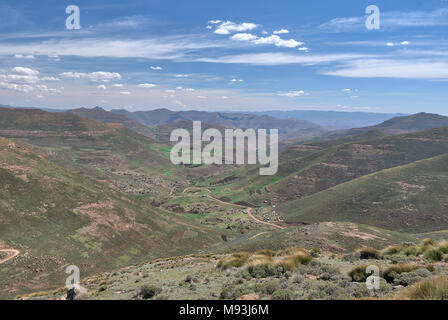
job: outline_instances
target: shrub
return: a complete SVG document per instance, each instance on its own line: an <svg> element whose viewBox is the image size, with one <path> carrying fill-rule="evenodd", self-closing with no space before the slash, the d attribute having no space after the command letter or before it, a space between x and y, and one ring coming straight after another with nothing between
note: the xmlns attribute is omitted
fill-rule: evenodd
<svg viewBox="0 0 448 320"><path fill-rule="evenodd" d="M434 272L435 270L435 268L433 264L430 264L426 266L426 269L430 272Z"/></svg>
<svg viewBox="0 0 448 320"><path fill-rule="evenodd" d="M219 261L217 266L222 269L225 270L232 267L238 268L243 266L247 261L249 257L249 254L245 252L240 252L238 253L234 253L229 257L227 257Z"/></svg>
<svg viewBox="0 0 448 320"><path fill-rule="evenodd" d="M383 276L385 280L389 283L392 283L396 277L402 273L411 272L415 270L421 268L417 265L413 264L396 264L388 267L384 272Z"/></svg>
<svg viewBox="0 0 448 320"><path fill-rule="evenodd" d="M405 254L407 256L416 256L419 252L419 248L416 246L409 246L405 248L404 247L403 254Z"/></svg>
<svg viewBox="0 0 448 320"><path fill-rule="evenodd" d="M314 247L316 248L311 249L310 254L312 257L316 258L320 256L322 252L323 251L319 248L318 248Z"/></svg>
<svg viewBox="0 0 448 320"><path fill-rule="evenodd" d="M292 300L294 295L292 291L285 289L275 291L272 295L272 300Z"/></svg>
<svg viewBox="0 0 448 320"><path fill-rule="evenodd" d="M348 274L352 281L359 282L365 282L366 280L371 274L367 274L366 271L369 266L370 265L360 265L353 267Z"/></svg>
<svg viewBox="0 0 448 320"><path fill-rule="evenodd" d="M443 257L443 253L440 249L436 248L432 248L427 250L424 256L426 259L434 261L442 261Z"/></svg>
<svg viewBox="0 0 448 320"><path fill-rule="evenodd" d="M276 255L276 252L272 250L268 249L260 249L255 252L256 255L264 255L272 257Z"/></svg>
<svg viewBox="0 0 448 320"><path fill-rule="evenodd" d="M435 246L435 244L434 240L433 240L429 238L426 238L421 241L420 246L421 247Z"/></svg>
<svg viewBox="0 0 448 320"><path fill-rule="evenodd" d="M357 250L357 253L358 251L360 255L360 259L379 259L381 258L381 254L380 253L377 249L370 247L364 247Z"/></svg>
<svg viewBox="0 0 448 320"><path fill-rule="evenodd" d="M406 289L401 291L394 296L395 299L402 300L448 300L448 277L438 277L440 278L435 278L423 280L413 285Z"/></svg>
<svg viewBox="0 0 448 320"><path fill-rule="evenodd" d="M392 245L385 248L382 253L385 255L392 255L400 253L403 250L403 246L401 245Z"/></svg>
<svg viewBox="0 0 448 320"><path fill-rule="evenodd" d="M438 244L438 246L439 250L443 252L444 254L448 253L448 241L444 240Z"/></svg>
<svg viewBox="0 0 448 320"><path fill-rule="evenodd" d="M276 291L280 289L280 285L281 285L280 281L278 279L274 279L266 282L258 286L257 290L265 294L271 295Z"/></svg>
<svg viewBox="0 0 448 320"><path fill-rule="evenodd" d="M284 256L293 255L297 254L302 253L308 254L308 251L306 249L300 248L296 248L292 247L290 248L286 248L288 249L281 250L277 252L276 256Z"/></svg>
<svg viewBox="0 0 448 320"><path fill-rule="evenodd" d="M150 299L155 296L162 292L162 289L153 285L145 285L141 287L138 293L138 296L144 299Z"/></svg>

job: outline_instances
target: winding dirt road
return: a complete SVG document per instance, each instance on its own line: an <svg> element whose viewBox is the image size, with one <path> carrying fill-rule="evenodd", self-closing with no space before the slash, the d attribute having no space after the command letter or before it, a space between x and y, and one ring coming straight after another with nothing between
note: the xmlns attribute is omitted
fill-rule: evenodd
<svg viewBox="0 0 448 320"><path fill-rule="evenodd" d="M14 249L0 249L0 252L5 252L10 254L11 255L7 257L1 260L0 259L0 264L2 264L12 259L21 253L18 250Z"/></svg>
<svg viewBox="0 0 448 320"><path fill-rule="evenodd" d="M208 195L207 196L207 197L223 204L228 205L236 206L242 208L244 208L249 217L255 221L255 222L270 226L281 230L287 228L276 224L260 220L252 214L252 208L232 203L226 202L212 196Z"/></svg>
<svg viewBox="0 0 448 320"><path fill-rule="evenodd" d="M245 209L249 217L256 222L259 223L270 226L274 228L279 229L281 230L287 228L276 224L264 221L261 220L254 216L252 212L253 208L233 203L223 201L210 195L207 195L207 197L213 200L225 205L229 205L239 207ZM195 189L201 190L205 190L211 194L211 190L207 188L194 186L193 187L189 187L185 189L184 189L182 193L185 193L190 190Z"/></svg>

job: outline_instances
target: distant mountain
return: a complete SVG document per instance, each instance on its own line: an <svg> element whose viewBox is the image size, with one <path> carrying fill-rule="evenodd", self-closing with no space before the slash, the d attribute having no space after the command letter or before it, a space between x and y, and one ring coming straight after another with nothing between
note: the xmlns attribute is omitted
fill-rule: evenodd
<svg viewBox="0 0 448 320"><path fill-rule="evenodd" d="M341 139L366 133L373 130L379 130L385 134L389 134L393 135L410 133L448 126L448 117L436 114L424 113L420 113L412 115L396 117L374 126L353 128L348 130L340 130L331 132L315 139L317 141L325 141Z"/></svg>
<svg viewBox="0 0 448 320"><path fill-rule="evenodd" d="M421 112L413 115L393 118L375 126L375 128L379 129L384 132L391 134L397 134L413 132L425 130L435 128L441 127L448 126L448 117L436 114L426 113Z"/></svg>
<svg viewBox="0 0 448 320"><path fill-rule="evenodd" d="M382 113L358 112L319 111L308 110L295 110L291 111L274 111L252 112L246 112L249 113L259 115L267 115L278 118L285 119L298 119L312 122L324 127L331 129L348 129L358 127L372 126L395 117L408 115L399 113L394 114Z"/></svg>
<svg viewBox="0 0 448 320"><path fill-rule="evenodd" d="M294 119L280 119L265 115L260 116L252 114L214 112L198 111L171 111L167 109L156 109L158 110L131 112L124 110L111 110L112 113L120 114L137 121L147 126L152 127L173 123L180 121L201 121L209 125L213 125L228 128L239 128L244 129L248 128L261 129L279 129L279 133L283 140L308 138L321 135L327 131L324 128L311 122Z"/></svg>
<svg viewBox="0 0 448 320"><path fill-rule="evenodd" d="M74 109L66 111L66 113L74 114L83 117L91 119L97 121L110 124L110 125L118 127L123 126L121 127L127 128L145 136L150 137L154 137L153 131L146 126L124 115L116 113L109 112L99 107L96 107L91 109L85 108Z"/></svg>

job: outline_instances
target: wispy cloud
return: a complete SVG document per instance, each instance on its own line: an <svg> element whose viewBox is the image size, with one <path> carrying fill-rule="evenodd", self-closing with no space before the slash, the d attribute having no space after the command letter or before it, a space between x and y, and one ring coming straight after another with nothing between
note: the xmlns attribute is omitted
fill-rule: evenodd
<svg viewBox="0 0 448 320"><path fill-rule="evenodd" d="M343 77L360 78L390 78L413 79L424 79L429 80L444 79L448 79L448 62L421 60L403 60L381 59L368 59L366 60L357 60L349 62L339 69L323 71L322 74L327 75Z"/></svg>
<svg viewBox="0 0 448 320"><path fill-rule="evenodd" d="M404 27L433 27L448 26L448 9L443 8L431 11L411 11L407 12L403 11L397 11L381 12L381 29L397 28ZM347 32L356 30L363 31L368 31L365 27L366 16L358 16L356 17L342 17L333 19L320 25L318 29L329 32Z"/></svg>

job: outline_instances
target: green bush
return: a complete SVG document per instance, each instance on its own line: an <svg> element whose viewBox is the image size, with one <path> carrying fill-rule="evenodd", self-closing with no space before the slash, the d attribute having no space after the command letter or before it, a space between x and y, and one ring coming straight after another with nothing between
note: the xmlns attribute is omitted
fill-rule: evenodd
<svg viewBox="0 0 448 320"><path fill-rule="evenodd" d="M360 265L353 267L348 274L352 281L357 282L365 282L367 279L371 274L367 274L366 271L369 266L370 265Z"/></svg>
<svg viewBox="0 0 448 320"><path fill-rule="evenodd" d="M162 289L153 285L145 285L141 287L139 291L138 296L144 299L150 299L155 296L162 292Z"/></svg>
<svg viewBox="0 0 448 320"><path fill-rule="evenodd" d="M392 283L396 277L397 278L401 273L406 273L411 272L420 268L418 265L412 264L397 264L389 266L385 271L384 270L383 276L385 280L389 283Z"/></svg>
<svg viewBox="0 0 448 320"><path fill-rule="evenodd" d="M436 248L431 248L426 251L424 256L426 259L438 262L438 261L442 261L443 257L443 253L440 249Z"/></svg>
<svg viewBox="0 0 448 320"><path fill-rule="evenodd" d="M292 300L294 295L293 292L287 289L276 290L272 295L272 300Z"/></svg>
<svg viewBox="0 0 448 320"><path fill-rule="evenodd" d="M377 249L370 247L364 247L357 250L357 251L360 255L360 259L379 259L381 258L381 254L380 253Z"/></svg>
<svg viewBox="0 0 448 320"><path fill-rule="evenodd" d="M246 263L249 258L249 254L245 252L240 252L238 253L234 253L230 256L223 259L219 261L217 266L222 269L225 270L233 267L237 268L241 267Z"/></svg>
<svg viewBox="0 0 448 320"><path fill-rule="evenodd" d="M434 278L423 280L413 285L406 289L401 291L394 296L395 299L402 300L448 300L448 277L440 277L438 278Z"/></svg>

